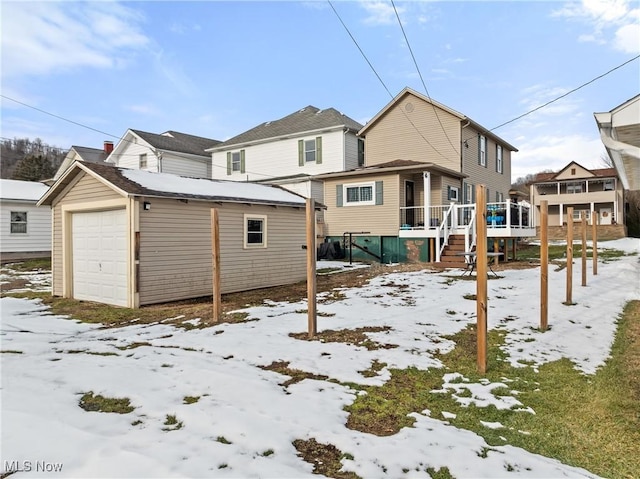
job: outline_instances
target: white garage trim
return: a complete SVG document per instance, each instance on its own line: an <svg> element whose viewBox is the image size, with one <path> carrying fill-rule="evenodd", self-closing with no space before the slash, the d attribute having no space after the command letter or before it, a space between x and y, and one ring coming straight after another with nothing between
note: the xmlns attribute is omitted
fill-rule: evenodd
<svg viewBox="0 0 640 479"><path fill-rule="evenodd" d="M74 298L73 283L73 245L72 214L82 212L95 212L118 209L124 209L127 218L126 222L127 274L127 307L137 307L136 302L137 295L133 292L132 265L132 260L133 248L131 242L132 234L131 211L136 203L133 199L122 198L86 203L69 204L62 206L62 257L63 298Z"/></svg>
<svg viewBox="0 0 640 479"><path fill-rule="evenodd" d="M128 306L127 269L128 260L127 235L128 225L126 208L112 210L92 211L84 211L72 213L72 231L73 295L74 299L100 302L120 306Z"/></svg>

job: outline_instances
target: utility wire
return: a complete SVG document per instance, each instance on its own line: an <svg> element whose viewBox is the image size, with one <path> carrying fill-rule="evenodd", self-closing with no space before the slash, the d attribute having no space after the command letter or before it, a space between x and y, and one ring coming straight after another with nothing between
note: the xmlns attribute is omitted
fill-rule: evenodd
<svg viewBox="0 0 640 479"><path fill-rule="evenodd" d="M373 66L364 52L350 31L333 5L332 0L327 0L333 11L344 28L358 49L365 60L380 82L392 99L395 97L390 91L376 70ZM446 156L430 143L427 139L409 117L407 113L402 109L400 109L406 118L415 130L430 147L445 160L450 160Z"/></svg>
<svg viewBox="0 0 640 479"><path fill-rule="evenodd" d="M493 131L518 120L553 103L571 94L596 81L611 73L620 68L640 58L640 55L638 55L621 64L598 76L567 92L533 109L499 125L487 131Z"/></svg>
<svg viewBox="0 0 640 479"><path fill-rule="evenodd" d="M424 79L415 57L414 53L409 41L401 20L398 12L395 5L394 0L390 0L392 5L401 30L415 66L425 91L427 97L431 102L432 100L430 96ZM444 134L452 148L455 153L457 153L457 148L453 144L444 127L440 118L438 114L437 109L433 103L430 103L433 109L434 113L441 128Z"/></svg>

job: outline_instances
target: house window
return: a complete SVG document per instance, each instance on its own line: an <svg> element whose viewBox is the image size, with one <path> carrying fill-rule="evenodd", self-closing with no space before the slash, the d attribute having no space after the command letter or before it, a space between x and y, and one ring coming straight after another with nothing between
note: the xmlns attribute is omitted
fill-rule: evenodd
<svg viewBox="0 0 640 479"><path fill-rule="evenodd" d="M576 173L576 168L571 168L571 175L575 175Z"/></svg>
<svg viewBox="0 0 640 479"><path fill-rule="evenodd" d="M10 214L10 234L27 234L27 212L16 212L12 211Z"/></svg>
<svg viewBox="0 0 640 479"><path fill-rule="evenodd" d="M466 204L470 204L473 203L473 184L468 184L467 182L466 187L466 197L465 202Z"/></svg>
<svg viewBox="0 0 640 479"><path fill-rule="evenodd" d="M487 162L486 153L486 137L481 135L479 138L479 164L482 166L486 167Z"/></svg>
<svg viewBox="0 0 640 479"><path fill-rule="evenodd" d="M614 189L614 179L608 179L604 181L603 190L606 191L613 191Z"/></svg>
<svg viewBox="0 0 640 479"><path fill-rule="evenodd" d="M447 196L448 200L454 201L458 201L459 195L459 191L458 187L451 186L447 186Z"/></svg>
<svg viewBox="0 0 640 479"><path fill-rule="evenodd" d="M298 166L305 166L305 164L311 163L322 164L322 137L316 137L315 139L305 140L298 140Z"/></svg>
<svg viewBox="0 0 640 479"><path fill-rule="evenodd" d="M586 215L586 220L590 220L590 211L588 210L582 210L574 209L573 212L573 220L576 221L581 221L581 214L584 212Z"/></svg>
<svg viewBox="0 0 640 479"><path fill-rule="evenodd" d="M359 167L364 166L365 161L365 144L363 139L359 138L357 141L358 152L357 153L358 165Z"/></svg>
<svg viewBox="0 0 640 479"><path fill-rule="evenodd" d="M583 185L580 181L575 183L568 183L567 186L567 194L573 194L582 193L583 191Z"/></svg>
<svg viewBox="0 0 640 479"><path fill-rule="evenodd" d="M232 171L235 172L240 172L241 170L241 155L239 151L237 152L232 152L231 157Z"/></svg>
<svg viewBox="0 0 640 479"><path fill-rule="evenodd" d="M244 214L244 249L255 248L267 248L267 217L264 215L252 215Z"/></svg>
<svg viewBox="0 0 640 479"><path fill-rule="evenodd" d="M502 154L503 154L502 146L500 145L496 145L496 170L497 172L502 174L503 172L503 158Z"/></svg>
<svg viewBox="0 0 640 479"><path fill-rule="evenodd" d="M140 154L139 157L139 168L142 169L147 168L147 154Z"/></svg>
<svg viewBox="0 0 640 479"><path fill-rule="evenodd" d="M345 204L346 206L361 205L375 205L374 191L375 185L372 181L371 183L344 185L344 192Z"/></svg>

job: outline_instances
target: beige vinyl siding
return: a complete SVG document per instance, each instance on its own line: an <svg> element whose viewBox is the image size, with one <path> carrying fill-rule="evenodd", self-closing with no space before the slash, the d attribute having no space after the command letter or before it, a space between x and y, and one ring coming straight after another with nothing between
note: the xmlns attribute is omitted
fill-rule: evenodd
<svg viewBox="0 0 640 479"><path fill-rule="evenodd" d="M424 101L408 93L378 120L366 133L366 165L371 166L392 161L397 159L430 162L460 172L460 122L459 118ZM437 109L437 116L433 109Z"/></svg>
<svg viewBox="0 0 640 479"><path fill-rule="evenodd" d="M62 212L62 206L65 205L86 203L96 201L123 198L118 193L93 177L85 173L80 173L75 183L62 198L54 200L52 208L53 212L52 259L52 294L58 296L63 294L62 260L63 252Z"/></svg>
<svg viewBox="0 0 640 479"><path fill-rule="evenodd" d="M325 214L325 231L327 236L340 236L345 232L366 231L374 235L394 236L398 234L400 215L399 211L400 203L400 189L399 178L397 174L390 174L386 175L371 175L346 178L334 178L325 180L324 196L327 207ZM383 181L383 205L359 206L350 206L336 207L336 188L338 184L347 185L353 183L362 183Z"/></svg>
<svg viewBox="0 0 640 479"><path fill-rule="evenodd" d="M487 198L487 202L495 202L495 191L502 192L505 202L509 197L509 191L511 183L511 151L504 145L502 145L503 163L503 172L501 174L496 171L496 143L495 139L488 135L484 135L486 139L486 167L479 165L479 132L474 129L468 127L462 130L463 139L468 142L469 148L463 148L463 167L462 172L469 176L464 181L475 185L484 184L489 190L491 196Z"/></svg>
<svg viewBox="0 0 640 479"><path fill-rule="evenodd" d="M306 278L306 255L301 246L306 242L305 208L274 207L227 204L223 205L192 201L188 203L167 199L150 199L151 210L140 210L140 305L212 295L211 234L210 210L215 205L219 212L220 232L222 293L227 293L292 283ZM244 213L267 215L267 248L243 249Z"/></svg>
<svg viewBox="0 0 640 479"><path fill-rule="evenodd" d="M436 205L448 205L452 202L458 204L462 203L462 182L458 179L445 176L440 177L441 181L440 197L436 199L439 201ZM458 188L458 201L449 200L448 197L448 187L454 187Z"/></svg>
<svg viewBox="0 0 640 479"><path fill-rule="evenodd" d="M554 179L555 180L585 179L594 177L594 174L577 164L572 163L557 175ZM575 174L572 174L572 170L575 170Z"/></svg>

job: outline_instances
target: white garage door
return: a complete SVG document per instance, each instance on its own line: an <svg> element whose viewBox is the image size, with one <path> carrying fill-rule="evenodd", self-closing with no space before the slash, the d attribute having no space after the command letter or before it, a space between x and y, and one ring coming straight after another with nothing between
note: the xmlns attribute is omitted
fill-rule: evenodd
<svg viewBox="0 0 640 479"><path fill-rule="evenodd" d="M107 211L74 213L72 220L73 254L73 295L75 299L87 300L122 306L127 306L127 270L126 209Z"/></svg>

